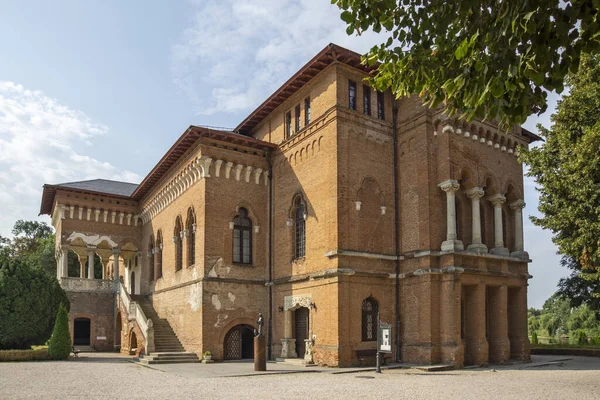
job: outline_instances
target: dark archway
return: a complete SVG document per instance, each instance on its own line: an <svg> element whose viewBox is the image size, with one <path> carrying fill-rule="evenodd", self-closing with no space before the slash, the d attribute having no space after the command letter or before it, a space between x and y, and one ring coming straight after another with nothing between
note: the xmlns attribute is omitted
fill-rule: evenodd
<svg viewBox="0 0 600 400"><path fill-rule="evenodd" d="M74 336L73 345L82 345L89 346L91 342L90 340L91 334L91 322L89 318L76 318L74 321Z"/></svg>
<svg viewBox="0 0 600 400"><path fill-rule="evenodd" d="M130 285L130 293L131 295L135 295L135 272L133 271L131 272Z"/></svg>
<svg viewBox="0 0 600 400"><path fill-rule="evenodd" d="M295 310L294 314L294 327L295 331L296 347L298 358L304 358L305 355L306 345L305 339L309 339L309 309L306 307L302 307Z"/></svg>
<svg viewBox="0 0 600 400"><path fill-rule="evenodd" d="M129 349L130 355L134 355L136 353L138 345L137 338L137 337L134 331L132 330L130 334Z"/></svg>
<svg viewBox="0 0 600 400"><path fill-rule="evenodd" d="M116 317L116 323L115 342L115 346L121 347L122 330L122 324L121 313L119 312Z"/></svg>
<svg viewBox="0 0 600 400"><path fill-rule="evenodd" d="M251 359L254 357L254 332L252 327L248 325L237 325L230 330L225 337L224 344L224 359L228 360Z"/></svg>

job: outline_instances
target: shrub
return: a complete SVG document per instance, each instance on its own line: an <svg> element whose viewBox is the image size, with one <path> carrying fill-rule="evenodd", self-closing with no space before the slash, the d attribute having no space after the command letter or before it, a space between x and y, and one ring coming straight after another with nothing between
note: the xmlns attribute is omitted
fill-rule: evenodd
<svg viewBox="0 0 600 400"><path fill-rule="evenodd" d="M43 347L35 349L27 350L6 350L0 351L0 362L21 361L31 361L50 360L51 358L48 352L48 348Z"/></svg>
<svg viewBox="0 0 600 400"><path fill-rule="evenodd" d="M60 304L63 303L68 309L69 305L68 298L55 277L48 275L43 269L33 266L29 263L19 259L0 254L0 350L7 349L28 349L33 345L44 343L51 335L56 315Z"/></svg>
<svg viewBox="0 0 600 400"><path fill-rule="evenodd" d="M536 332L535 331L532 333L531 340L531 344L536 345L540 344L539 343L538 336Z"/></svg>
<svg viewBox="0 0 600 400"><path fill-rule="evenodd" d="M587 336L584 330L579 330L577 334L577 343L580 345L588 344Z"/></svg>
<svg viewBox="0 0 600 400"><path fill-rule="evenodd" d="M594 336L592 339L591 337L590 344L595 345L600 345L600 336Z"/></svg>
<svg viewBox="0 0 600 400"><path fill-rule="evenodd" d="M212 356L212 355L211 351L205 351L203 354L203 356Z"/></svg>
<svg viewBox="0 0 600 400"><path fill-rule="evenodd" d="M48 352L53 359L58 360L63 360L68 358L72 349L72 345L69 330L69 324L67 311L61 303L56 319L56 321L49 345Z"/></svg>

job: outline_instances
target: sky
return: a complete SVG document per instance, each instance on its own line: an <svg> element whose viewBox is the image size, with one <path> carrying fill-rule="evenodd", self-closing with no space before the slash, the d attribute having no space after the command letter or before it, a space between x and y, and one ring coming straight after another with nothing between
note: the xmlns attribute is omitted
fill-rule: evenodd
<svg viewBox="0 0 600 400"><path fill-rule="evenodd" d="M139 183L190 124L233 128L258 105L314 55L331 42L361 53L383 40L377 34L367 33L360 37L347 35L338 10L329 0L210 0L176 1L142 0L93 2L74 0L49 1L5 0L0 15L0 235L8 236L16 219L49 221L48 217L38 217L43 184L100 178ZM550 233L534 226L526 216L537 215L537 197L534 181L525 178L525 246L534 262L530 263L529 304L538 308L556 289L556 282L569 272L561 267ZM535 133L537 122L549 126L549 115L556 105L557 96L552 96L549 111L541 117L531 117L524 126Z"/></svg>

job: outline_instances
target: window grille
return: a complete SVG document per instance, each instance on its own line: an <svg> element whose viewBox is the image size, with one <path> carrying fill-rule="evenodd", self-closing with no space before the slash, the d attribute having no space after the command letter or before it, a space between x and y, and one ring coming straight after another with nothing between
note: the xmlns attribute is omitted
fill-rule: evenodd
<svg viewBox="0 0 600 400"><path fill-rule="evenodd" d="M233 263L250 264L252 263L252 237L251 233L252 229L252 222L248 216L248 211L244 208L240 208L238 215L234 218L233 241Z"/></svg>
<svg viewBox="0 0 600 400"><path fill-rule="evenodd" d="M373 341L377 340L377 329L378 307L378 303L373 297L369 297L364 299L362 305L362 341Z"/></svg>
<svg viewBox="0 0 600 400"><path fill-rule="evenodd" d="M363 98L364 114L370 116L371 114L371 94L370 87L363 85Z"/></svg>
<svg viewBox="0 0 600 400"><path fill-rule="evenodd" d="M349 81L349 108L352 110L356 110L356 83L352 81Z"/></svg>
<svg viewBox="0 0 600 400"><path fill-rule="evenodd" d="M187 239L187 249L188 255L187 266L189 267L195 265L195 236L196 224L195 215L191 207L188 211L188 215L186 227L187 233L188 234Z"/></svg>
<svg viewBox="0 0 600 400"><path fill-rule="evenodd" d="M295 229L295 258L297 259L301 258L305 256L306 244L306 208L300 196L296 201Z"/></svg>
<svg viewBox="0 0 600 400"><path fill-rule="evenodd" d="M176 249L175 256L175 267L176 271L181 270L182 268L182 259L183 247L182 232L183 230L180 216L176 221L176 225L174 234L175 248Z"/></svg>
<svg viewBox="0 0 600 400"><path fill-rule="evenodd" d="M382 92L377 92L377 111L378 119L381 120L385 120L385 116L384 97L384 93Z"/></svg>

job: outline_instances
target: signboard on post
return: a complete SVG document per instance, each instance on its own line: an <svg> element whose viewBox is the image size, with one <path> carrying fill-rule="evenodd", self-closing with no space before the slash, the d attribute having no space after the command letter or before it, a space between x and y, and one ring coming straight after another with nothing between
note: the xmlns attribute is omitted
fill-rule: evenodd
<svg viewBox="0 0 600 400"><path fill-rule="evenodd" d="M379 321L378 328L378 352L385 353L392 353L392 328L391 324L386 323Z"/></svg>

